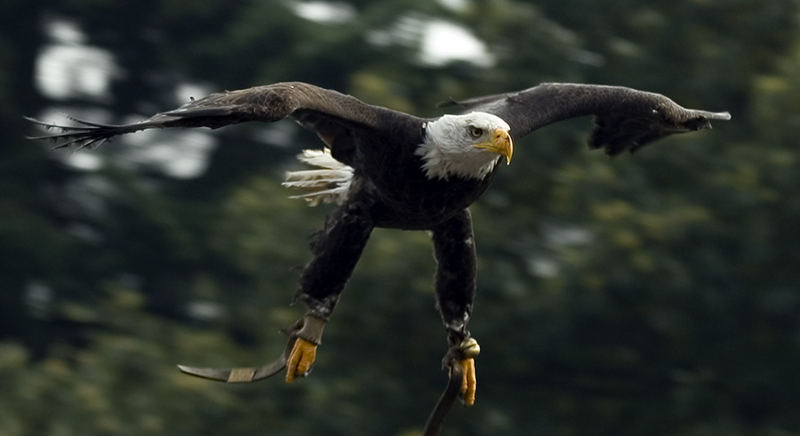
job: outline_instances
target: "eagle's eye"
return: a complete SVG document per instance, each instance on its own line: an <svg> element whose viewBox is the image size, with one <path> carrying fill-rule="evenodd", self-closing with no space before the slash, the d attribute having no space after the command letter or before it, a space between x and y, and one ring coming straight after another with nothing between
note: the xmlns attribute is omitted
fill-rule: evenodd
<svg viewBox="0 0 800 436"><path fill-rule="evenodd" d="M474 138L478 138L482 136L484 132L484 130L478 127L473 126L469 126L468 131L469 129L469 134Z"/></svg>

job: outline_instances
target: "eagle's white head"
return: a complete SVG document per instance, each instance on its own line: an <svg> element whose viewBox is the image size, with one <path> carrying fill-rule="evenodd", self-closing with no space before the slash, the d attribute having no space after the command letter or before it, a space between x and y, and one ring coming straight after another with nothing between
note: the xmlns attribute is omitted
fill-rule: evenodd
<svg viewBox="0 0 800 436"><path fill-rule="evenodd" d="M513 144L509 132L510 126L499 117L492 114L481 112L473 112L468 114L458 115L445 115L433 121L427 122L424 127L425 137L416 152L423 160L423 169L428 178L446 179L450 176L481 179L490 173L503 156L509 164L513 153Z"/></svg>

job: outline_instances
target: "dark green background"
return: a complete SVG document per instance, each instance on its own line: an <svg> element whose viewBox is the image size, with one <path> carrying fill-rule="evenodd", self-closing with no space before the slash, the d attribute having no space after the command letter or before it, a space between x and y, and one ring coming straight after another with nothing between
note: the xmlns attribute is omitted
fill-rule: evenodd
<svg viewBox="0 0 800 436"><path fill-rule="evenodd" d="M0 7L0 436L125 435L417 435L446 378L439 368L446 344L433 302L431 245L425 233L376 230L328 329L312 377L290 386L277 379L246 386L217 384L179 375L173 364L222 365L263 363L284 346L276 330L300 316L301 308L289 306L300 268L308 260L307 237L321 224L328 207L308 208L278 185L285 170L297 167L292 156L318 141L292 124L238 126L215 132L207 169L193 178L172 177L157 164L135 164L137 153L153 148L153 140L118 140L93 153L104 165L87 171L65 163L76 155L23 139L37 130L23 122L22 115L50 116L49 108L116 123L177 106L175 90L181 83L198 83L213 91L297 79L351 93L369 102L432 116L438 101L523 88L544 81L575 81L625 85L665 93L686 107L731 111L733 121L715 124L715 130L666 139L636 154L612 159L584 147L590 124L587 118L551 126L517 142L514 159L473 209L479 250L479 289L471 329L480 343L478 403L472 408L455 407L444 435L800 435L800 255L800 171L800 75L798 2L787 0L613 0L469 1L456 10L431 1L343 1L352 17L342 22L313 22L297 16L287 2L249 1L5 0ZM77 93L50 99L36 87L36 62L56 41L46 32L52 22L70 22L87 35L81 44L109 52L117 69L106 97ZM485 43L495 62L487 68L462 60L434 66L420 61L414 23L444 19L469 29ZM193 138L180 133L156 138L176 146Z"/></svg>

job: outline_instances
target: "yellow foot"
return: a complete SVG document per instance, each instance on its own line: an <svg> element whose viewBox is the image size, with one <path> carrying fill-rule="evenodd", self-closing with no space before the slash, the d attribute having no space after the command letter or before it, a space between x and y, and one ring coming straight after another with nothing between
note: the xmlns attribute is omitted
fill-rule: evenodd
<svg viewBox="0 0 800 436"><path fill-rule="evenodd" d="M464 359L459 360L462 376L461 394L465 405L470 406L474 405L477 385L476 375L475 358L480 352L480 347L474 338L469 338L463 342L460 346Z"/></svg>
<svg viewBox="0 0 800 436"><path fill-rule="evenodd" d="M286 364L287 369L286 378L287 383L293 382L297 376L304 376L310 369L315 359L317 347L317 345L298 337L295 342Z"/></svg>
<svg viewBox="0 0 800 436"><path fill-rule="evenodd" d="M459 362L462 372L462 379L461 392L464 403L467 406L472 406L475 402L476 390L477 386L476 375L475 362L474 358L467 358L460 361Z"/></svg>

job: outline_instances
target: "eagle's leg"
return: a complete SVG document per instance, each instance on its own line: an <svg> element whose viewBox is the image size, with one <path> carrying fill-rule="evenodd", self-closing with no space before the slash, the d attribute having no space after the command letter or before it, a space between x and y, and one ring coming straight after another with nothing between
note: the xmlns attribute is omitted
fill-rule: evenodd
<svg viewBox="0 0 800 436"><path fill-rule="evenodd" d="M291 382L298 376L303 376L310 370L316 356L317 346L321 343L322 331L332 313L340 295L357 262L374 226L366 204L356 199L351 199L337 209L326 219L325 228L313 236L311 243L313 258L306 266L301 276L299 289L294 300L303 302L308 309L303 321L303 325L296 335L297 339L287 361L286 381Z"/></svg>
<svg viewBox="0 0 800 436"><path fill-rule="evenodd" d="M472 306L476 288L476 254L470 212L466 209L448 220L433 228L434 253L437 263L435 282L438 308L448 334L449 349L444 362L446 367L456 364L461 367L462 381L461 394L465 405L470 406L475 402L476 381L475 360L479 351L478 343L470 335L467 326L472 310Z"/></svg>

